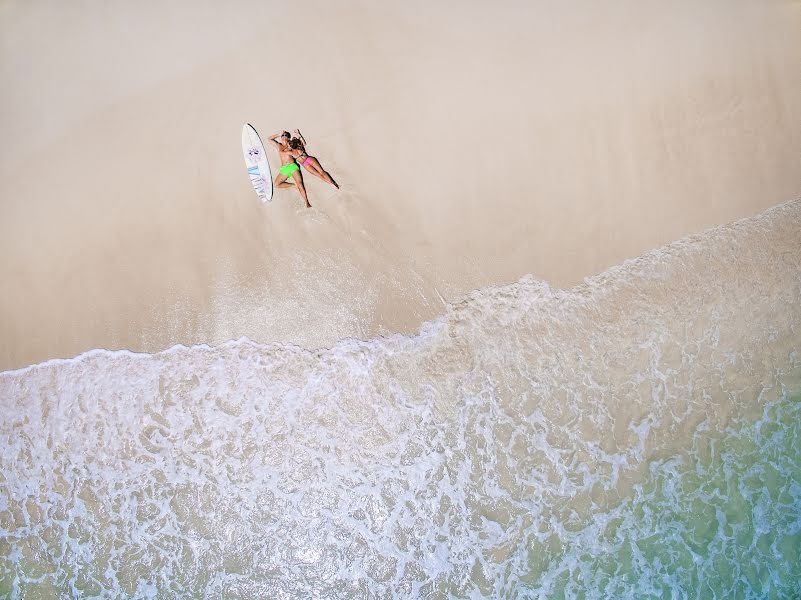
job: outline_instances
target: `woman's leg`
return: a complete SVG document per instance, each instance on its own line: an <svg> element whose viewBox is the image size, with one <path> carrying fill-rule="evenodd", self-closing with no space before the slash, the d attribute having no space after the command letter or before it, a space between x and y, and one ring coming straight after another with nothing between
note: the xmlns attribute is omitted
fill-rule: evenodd
<svg viewBox="0 0 801 600"><path fill-rule="evenodd" d="M339 186L333 179L322 167L319 161L314 157L309 157L304 166L311 172L325 181L333 185L339 190Z"/></svg>
<svg viewBox="0 0 801 600"><path fill-rule="evenodd" d="M325 182L327 182L322 174L322 170L317 168L313 165L311 159L304 164L305 169L310 173L314 175L319 178Z"/></svg>

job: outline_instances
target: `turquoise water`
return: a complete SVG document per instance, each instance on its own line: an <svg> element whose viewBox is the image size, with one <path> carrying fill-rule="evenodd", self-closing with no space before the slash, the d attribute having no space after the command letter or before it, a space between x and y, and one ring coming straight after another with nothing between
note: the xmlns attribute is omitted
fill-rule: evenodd
<svg viewBox="0 0 801 600"><path fill-rule="evenodd" d="M784 599L801 597L801 389L767 404L757 421L730 425L723 435L715 435L700 426L691 448L670 458L651 463L646 480L634 486L632 495L609 512L596 514L594 523L574 536L575 545L565 544L546 566L533 569L529 575L535 597L562 598L767 598ZM543 578L551 583L541 586Z"/></svg>

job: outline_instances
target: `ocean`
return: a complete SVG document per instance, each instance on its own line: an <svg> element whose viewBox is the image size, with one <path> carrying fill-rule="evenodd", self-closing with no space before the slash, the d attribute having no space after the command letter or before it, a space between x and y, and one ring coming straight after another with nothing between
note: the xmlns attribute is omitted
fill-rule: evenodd
<svg viewBox="0 0 801 600"><path fill-rule="evenodd" d="M216 346L178 346L154 354L99 350L0 374L0 596L15 598L727 598L801 598L801 201L793 201L751 218L681 239L561 291L530 275L510 285L481 289L456 302L412 336L395 335L367 340L344 339L321 351L241 339Z"/></svg>

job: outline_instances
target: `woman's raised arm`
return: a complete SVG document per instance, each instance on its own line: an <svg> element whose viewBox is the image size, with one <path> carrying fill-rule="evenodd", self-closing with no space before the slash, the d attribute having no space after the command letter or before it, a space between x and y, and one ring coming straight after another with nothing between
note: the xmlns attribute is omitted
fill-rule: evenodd
<svg viewBox="0 0 801 600"><path fill-rule="evenodd" d="M304 147L304 151L305 151L305 147L307 144L306 140L304 138L299 129L297 129L293 132L297 135L296 136L301 142Z"/></svg>

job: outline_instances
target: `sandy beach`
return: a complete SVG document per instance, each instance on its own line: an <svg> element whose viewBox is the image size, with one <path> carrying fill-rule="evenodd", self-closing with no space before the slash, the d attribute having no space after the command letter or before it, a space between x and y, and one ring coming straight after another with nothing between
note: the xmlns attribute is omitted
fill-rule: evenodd
<svg viewBox="0 0 801 600"><path fill-rule="evenodd" d="M693 232L761 212L801 195L801 3L704 2L512 3L490 10L475 3L328 3L312 0L300 3L110 3L4 2L0 7L0 115L4 137L0 152L0 370L100 348L154 352L178 344L218 343L244 336L259 342L288 342L309 348L329 346L339 339L413 331L471 290L515 281L528 274L561 288ZM282 129L302 129L311 151L343 186L340 191L306 176L313 209L305 210L295 190L279 190L269 206L257 201L245 172L238 140L242 123L251 122L263 136Z"/></svg>

